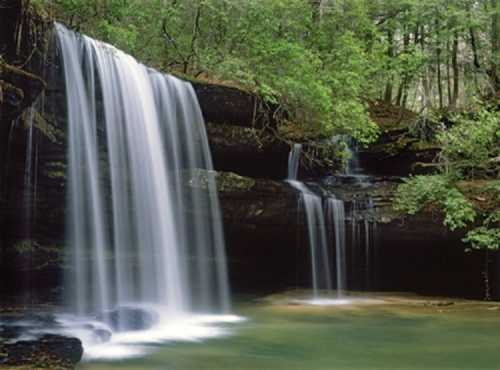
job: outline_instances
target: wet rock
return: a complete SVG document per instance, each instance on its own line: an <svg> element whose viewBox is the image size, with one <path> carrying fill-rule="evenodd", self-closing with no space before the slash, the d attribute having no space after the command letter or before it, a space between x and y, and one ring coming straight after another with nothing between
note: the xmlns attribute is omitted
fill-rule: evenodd
<svg viewBox="0 0 500 370"><path fill-rule="evenodd" d="M13 343L0 342L0 365L5 366L33 366L37 368L49 369L52 368L73 369L76 364L81 360L83 353L82 345L79 339L49 334L47 334L35 340L18 341Z"/></svg>
<svg viewBox="0 0 500 370"><path fill-rule="evenodd" d="M455 302L451 301L429 301L424 303L425 306L443 307L451 306L455 304Z"/></svg>
<svg viewBox="0 0 500 370"><path fill-rule="evenodd" d="M153 312L134 307L118 307L105 315L104 320L108 322L113 330L120 331L133 331L146 330L152 327L158 320L157 315Z"/></svg>
<svg viewBox="0 0 500 370"><path fill-rule="evenodd" d="M241 127L224 124L214 124L208 121L206 125L208 138L213 159L214 167L217 171L234 172L243 176L280 180L287 177L288 158L293 143L279 137L272 131L245 127ZM299 165L299 173L302 178L317 176L331 175L334 171L342 167L337 145L329 141L309 141L302 144L302 153Z"/></svg>
<svg viewBox="0 0 500 370"><path fill-rule="evenodd" d="M209 142L214 164L214 168L219 171L228 171L238 173L239 175L262 178L281 179L286 177L288 154L291 148L285 142L277 140L273 135L268 132L247 127L241 127L224 124L215 124L209 121L206 124Z"/></svg>
<svg viewBox="0 0 500 370"><path fill-rule="evenodd" d="M46 86L45 82L39 77L34 74L20 68L4 63L0 59L0 110L2 121L7 122L17 117L25 109L30 106Z"/></svg>
<svg viewBox="0 0 500 370"><path fill-rule="evenodd" d="M296 280L295 258L299 256L308 261L308 251L306 243L301 242L305 235L298 212L298 192L285 182L260 179L250 179L229 173L217 173L217 180L221 208L223 217L226 246L228 257L231 286L240 291L267 291L267 289L282 288L287 286ZM300 268L308 269L308 264L304 263Z"/></svg>
<svg viewBox="0 0 500 370"><path fill-rule="evenodd" d="M112 335L111 331L101 328L96 328L98 329L94 329L93 333L95 336L97 340L97 341L102 343L107 342L111 339Z"/></svg>

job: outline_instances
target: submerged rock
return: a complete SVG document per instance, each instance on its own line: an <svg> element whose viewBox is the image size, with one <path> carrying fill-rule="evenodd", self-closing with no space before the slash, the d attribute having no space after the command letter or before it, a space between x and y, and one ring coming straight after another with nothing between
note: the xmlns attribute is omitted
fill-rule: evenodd
<svg viewBox="0 0 500 370"><path fill-rule="evenodd" d="M158 320L157 315L153 312L145 310L141 308L123 306L115 309L105 315L106 320L110 325L113 330L120 331L137 331L150 329Z"/></svg>

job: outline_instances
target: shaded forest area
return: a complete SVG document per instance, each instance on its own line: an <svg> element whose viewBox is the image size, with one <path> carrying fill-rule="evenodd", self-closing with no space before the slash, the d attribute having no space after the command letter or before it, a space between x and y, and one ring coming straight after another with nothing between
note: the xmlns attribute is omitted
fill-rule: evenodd
<svg viewBox="0 0 500 370"><path fill-rule="evenodd" d="M260 93L271 103L280 103L282 116L305 130L326 135L345 133L366 144L376 138L377 128L369 118L366 101L377 99L433 117L466 109L483 100L497 95L500 87L499 73L500 55L500 5L498 0L377 0L188 0L32 0L32 2L72 28L107 42L130 53L148 65L183 75L231 84Z"/></svg>

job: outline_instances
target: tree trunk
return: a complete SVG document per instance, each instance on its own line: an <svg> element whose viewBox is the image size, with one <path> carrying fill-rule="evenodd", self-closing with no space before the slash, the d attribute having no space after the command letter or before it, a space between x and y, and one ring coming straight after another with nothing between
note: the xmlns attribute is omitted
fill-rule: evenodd
<svg viewBox="0 0 500 370"><path fill-rule="evenodd" d="M476 70L480 70L481 67L480 64L477 48L477 44L475 32L472 26L469 29L470 40L471 42L471 48L473 52L473 64Z"/></svg>
<svg viewBox="0 0 500 370"><path fill-rule="evenodd" d="M313 24L319 24L321 19L321 8L322 0L310 0L312 11Z"/></svg>
<svg viewBox="0 0 500 370"><path fill-rule="evenodd" d="M500 91L499 61L500 57L500 2L497 0L490 0L491 4L492 11L491 30L491 67L490 76L492 85L496 93Z"/></svg>
<svg viewBox="0 0 500 370"><path fill-rule="evenodd" d="M384 102L388 103L388 104L392 103L393 78L392 73L390 69L390 63L389 65L389 76L386 84L384 96ZM388 30L388 47L387 54L389 58L389 62L394 56L394 33L392 30Z"/></svg>
<svg viewBox="0 0 500 370"><path fill-rule="evenodd" d="M424 106L424 110L428 110L428 109L432 108L431 94L429 81L428 77L428 67L424 68L424 73L422 77L422 83L424 92L423 96ZM424 26L421 26L420 31L420 46L422 51L425 55L425 31Z"/></svg>
<svg viewBox="0 0 500 370"><path fill-rule="evenodd" d="M451 77L450 56L450 48L449 39L447 42L447 46L446 69L447 89L448 102L448 106L451 107L452 103L452 96L451 81Z"/></svg>
<svg viewBox="0 0 500 370"><path fill-rule="evenodd" d="M409 76L408 70L403 72L402 80L399 86L397 98L396 100L398 105L403 108L406 106L407 96L408 92ZM409 46L410 42L410 34L406 31L403 37L404 48L403 52L408 53Z"/></svg>
<svg viewBox="0 0 500 370"><path fill-rule="evenodd" d="M451 108L456 108L459 95L459 77L458 54L458 49L459 43L458 34L455 30L453 41L452 59L453 81L453 93L452 97Z"/></svg>
<svg viewBox="0 0 500 370"><path fill-rule="evenodd" d="M436 63L437 77L437 81L439 100L439 107L442 111L443 107L443 93L442 89L441 66L441 54L442 50L441 49L440 30L440 26L438 18L436 18L435 24L437 37L436 54Z"/></svg>

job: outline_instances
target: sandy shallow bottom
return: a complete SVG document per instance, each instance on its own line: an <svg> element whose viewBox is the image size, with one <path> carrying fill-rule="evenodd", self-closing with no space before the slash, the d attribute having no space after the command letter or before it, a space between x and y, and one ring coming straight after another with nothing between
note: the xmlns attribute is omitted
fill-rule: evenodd
<svg viewBox="0 0 500 370"><path fill-rule="evenodd" d="M332 370L374 370L461 369L476 370L500 368L500 305L495 303L395 294L367 294L352 293L339 299L336 295L326 295L314 300L309 292L296 290L273 295L258 299L246 299L235 305L234 314L245 319L235 323L218 324L225 335L187 342L175 340L148 344L152 350L142 357L109 361L94 359L78 365L79 370L145 369L200 370Z"/></svg>

